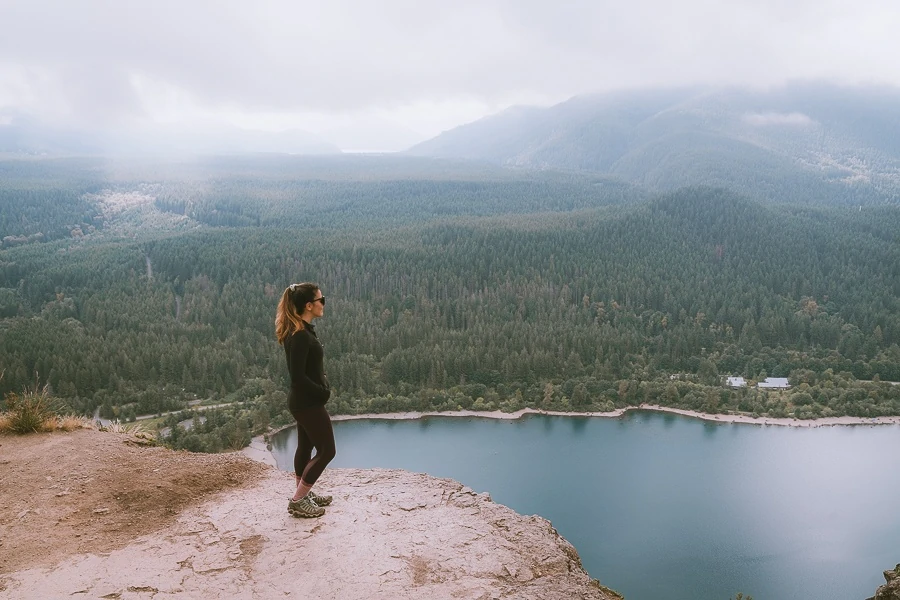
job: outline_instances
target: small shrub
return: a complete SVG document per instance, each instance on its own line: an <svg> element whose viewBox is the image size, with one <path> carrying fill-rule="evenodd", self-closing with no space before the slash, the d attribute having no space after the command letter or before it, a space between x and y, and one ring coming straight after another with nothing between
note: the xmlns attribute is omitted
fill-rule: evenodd
<svg viewBox="0 0 900 600"><path fill-rule="evenodd" d="M48 424L51 431L55 426L55 415L51 406L51 399L48 385L41 388L27 389L20 395L13 393L7 393L5 397L6 406L8 410L9 428L13 432L21 434L48 430Z"/></svg>
<svg viewBox="0 0 900 600"><path fill-rule="evenodd" d="M115 419L108 424L99 426L99 430L103 432L121 433L130 434L136 437L155 443L155 435L141 423L122 423Z"/></svg>
<svg viewBox="0 0 900 600"><path fill-rule="evenodd" d="M11 425L11 421L10 416L6 413L0 413L0 433L12 432Z"/></svg>
<svg viewBox="0 0 900 600"><path fill-rule="evenodd" d="M104 432L121 433L131 433L138 430L144 430L141 424L130 424L121 422L117 420L111 420L108 424L99 426L99 430Z"/></svg>

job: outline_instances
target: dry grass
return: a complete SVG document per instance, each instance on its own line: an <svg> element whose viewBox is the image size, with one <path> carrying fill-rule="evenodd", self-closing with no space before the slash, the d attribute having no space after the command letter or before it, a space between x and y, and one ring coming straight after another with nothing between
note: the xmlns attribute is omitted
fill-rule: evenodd
<svg viewBox="0 0 900 600"><path fill-rule="evenodd" d="M56 417L56 428L63 431L69 432L78 429L92 429L94 425L92 420L86 417L71 415L65 415L63 416Z"/></svg>
<svg viewBox="0 0 900 600"><path fill-rule="evenodd" d="M55 431L57 427L58 422L56 416L51 416L40 423L33 431L43 433L47 433Z"/></svg>
<svg viewBox="0 0 900 600"><path fill-rule="evenodd" d="M66 415L64 416L51 416L45 419L38 424L34 424L24 433L33 432L50 432L59 430L69 432L79 429L92 429L94 426L92 420L86 417L82 417L73 415ZM0 413L0 433L23 433L16 428L16 421L11 413Z"/></svg>
<svg viewBox="0 0 900 600"><path fill-rule="evenodd" d="M84 428L93 428L93 424L90 419L69 414L65 415L58 415L61 404L54 399L50 392L49 383L42 387L36 382L33 387L26 387L21 394L10 392L5 395L4 399L7 411L0 414L0 433L16 433L23 434L35 432L49 432L60 430L68 432ZM3 377L4 371L0 370L0 381Z"/></svg>

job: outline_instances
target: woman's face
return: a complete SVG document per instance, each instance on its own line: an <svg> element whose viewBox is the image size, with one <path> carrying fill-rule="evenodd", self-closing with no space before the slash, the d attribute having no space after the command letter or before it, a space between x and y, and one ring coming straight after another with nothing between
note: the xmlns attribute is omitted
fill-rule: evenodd
<svg viewBox="0 0 900 600"><path fill-rule="evenodd" d="M313 318L317 318L323 316L325 299L321 290L316 290L315 299L306 305L308 310Z"/></svg>

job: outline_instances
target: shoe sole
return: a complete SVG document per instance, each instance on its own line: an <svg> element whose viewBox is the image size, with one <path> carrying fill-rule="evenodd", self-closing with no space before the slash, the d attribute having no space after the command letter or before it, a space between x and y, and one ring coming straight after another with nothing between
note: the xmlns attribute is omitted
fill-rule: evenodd
<svg viewBox="0 0 900 600"><path fill-rule="evenodd" d="M330 502L326 504L316 504L317 507L324 508L327 506L329 506L331 504ZM290 513L295 512L295 510L289 507L287 510Z"/></svg>
<svg viewBox="0 0 900 600"><path fill-rule="evenodd" d="M298 518L317 518L325 515L324 511L320 514L307 514L296 511L289 510L289 514L293 517Z"/></svg>

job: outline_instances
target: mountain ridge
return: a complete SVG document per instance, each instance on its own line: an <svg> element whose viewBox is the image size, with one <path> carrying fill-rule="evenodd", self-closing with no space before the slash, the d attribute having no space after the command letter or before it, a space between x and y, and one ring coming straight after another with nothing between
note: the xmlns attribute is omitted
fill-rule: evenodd
<svg viewBox="0 0 900 600"><path fill-rule="evenodd" d="M478 160L514 167L591 171L619 178L663 192L688 185L719 185L768 199L813 201L825 199L847 203L897 201L900 184L900 89L878 87L843 87L819 83L797 83L762 92L737 88L649 90L580 96L547 108L517 107L449 131L409 149L410 155Z"/></svg>

